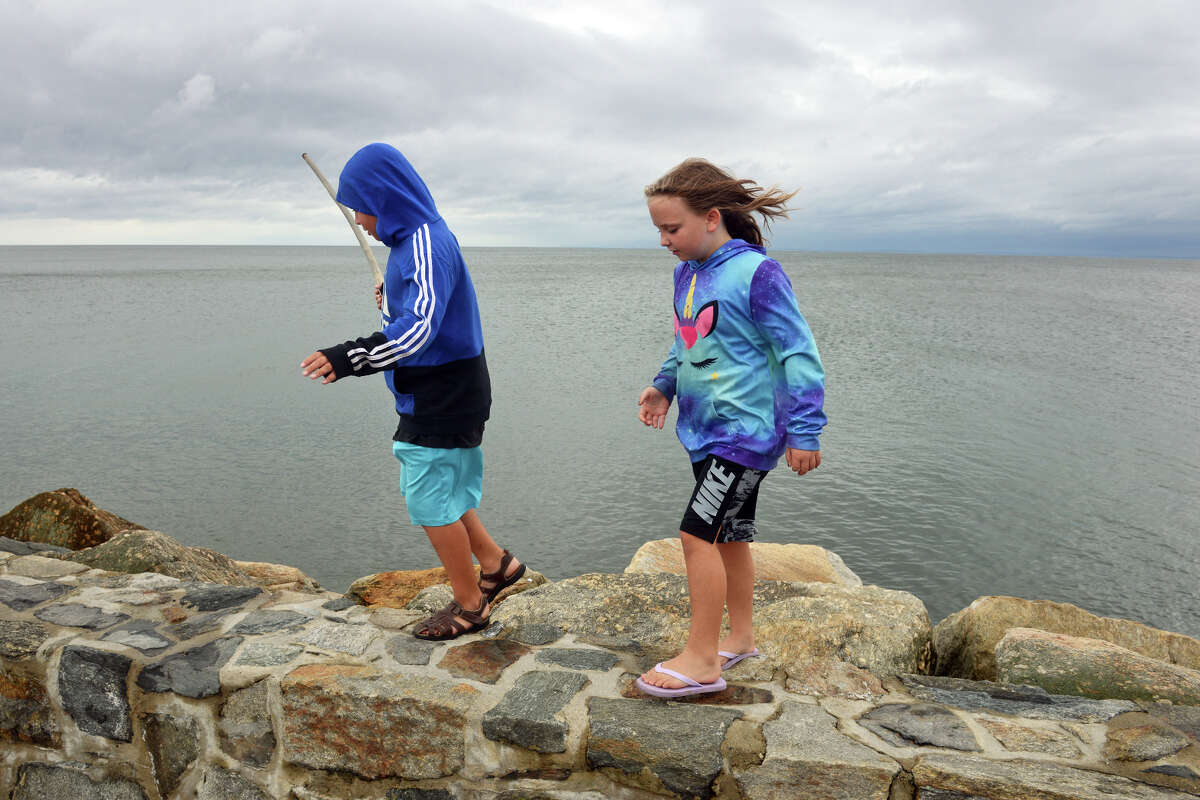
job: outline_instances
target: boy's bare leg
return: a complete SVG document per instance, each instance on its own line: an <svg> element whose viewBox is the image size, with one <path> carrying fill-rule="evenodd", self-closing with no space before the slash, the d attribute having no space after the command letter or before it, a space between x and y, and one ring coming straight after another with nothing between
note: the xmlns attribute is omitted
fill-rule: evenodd
<svg viewBox="0 0 1200 800"><path fill-rule="evenodd" d="M445 526L423 526L426 533L448 575L455 600L465 609L472 610L479 608L483 598L477 583L468 528L461 519Z"/></svg>
<svg viewBox="0 0 1200 800"><path fill-rule="evenodd" d="M470 550L478 561L483 573L494 573L498 568L503 555L503 549L493 540L476 513L474 509L467 511L459 520L464 524L469 540ZM521 562L514 557L505 574L510 575L518 568Z"/></svg>
<svg viewBox="0 0 1200 800"><path fill-rule="evenodd" d="M691 606L691 624L687 643L682 653L674 658L664 662L664 666L687 676L700 683L711 683L721 675L721 659L716 654L726 597L726 575L722 559L716 545L681 531ZM641 676L643 681L652 685L668 688L681 688L683 683L652 668Z"/></svg>
<svg viewBox="0 0 1200 800"><path fill-rule="evenodd" d="M718 544L717 548L724 565L727 589L726 600L730 623L730 632L718 645L719 650L736 653L750 652L754 647L753 617L754 566L749 542L728 542Z"/></svg>

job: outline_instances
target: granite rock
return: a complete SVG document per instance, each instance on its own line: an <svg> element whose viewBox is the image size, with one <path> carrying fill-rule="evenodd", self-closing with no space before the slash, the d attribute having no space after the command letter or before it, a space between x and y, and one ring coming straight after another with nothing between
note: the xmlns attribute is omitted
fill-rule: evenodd
<svg viewBox="0 0 1200 800"><path fill-rule="evenodd" d="M194 717L175 714L152 713L141 716L143 735L150 758L152 774L162 796L170 796L178 787L184 773L199 758L201 750L201 728Z"/></svg>
<svg viewBox="0 0 1200 800"><path fill-rule="evenodd" d="M1008 800L1096 800L1100 798L1119 798L1123 800L1185 800L1194 796L1162 787L1148 786L1123 777L1029 760L992 761L982 757L963 754L927 754L918 758L911 771L921 800L931 797L1003 799ZM942 791L942 795L934 795L934 790Z"/></svg>
<svg viewBox="0 0 1200 800"><path fill-rule="evenodd" d="M482 640L449 647L438 666L456 677L467 678L490 684L496 683L506 668L531 651L529 647L507 640Z"/></svg>
<svg viewBox="0 0 1200 800"><path fill-rule="evenodd" d="M36 654L38 649L49 636L48 628L36 622L0 619L0 657L12 661L19 661L31 658Z"/></svg>
<svg viewBox="0 0 1200 800"><path fill-rule="evenodd" d="M272 800L271 796L254 783L237 772L217 766L209 766L205 770L196 790L196 800Z"/></svg>
<svg viewBox="0 0 1200 800"><path fill-rule="evenodd" d="M429 664L432 652L439 646L436 642L418 639L408 634L403 634L390 638L386 644L385 649L397 663L407 665L425 665Z"/></svg>
<svg viewBox="0 0 1200 800"><path fill-rule="evenodd" d="M247 575L261 586L275 590L283 589L308 593L314 593L322 591L319 584L296 567L265 562L234 561L234 565L238 570Z"/></svg>
<svg viewBox="0 0 1200 800"><path fill-rule="evenodd" d="M934 627L933 640L936 660L935 672L939 675L973 679L992 680L997 679L994 653L996 645L1010 628L1031 628L1078 637L1103 640L1151 658L1193 669L1200 669L1200 641L1180 634L1162 631L1134 621L1097 616L1071 604L1032 600L1003 596L985 596L976 600L968 607L947 617Z"/></svg>
<svg viewBox="0 0 1200 800"><path fill-rule="evenodd" d="M722 747L728 728L742 714L734 710L652 700L633 700L592 697L588 703L589 726L586 750L587 763L591 768L604 770L618 782L654 791L667 791L683 797L696 797L706 800L714 796L714 783L723 767Z"/></svg>
<svg viewBox="0 0 1200 800"><path fill-rule="evenodd" d="M314 769L347 771L368 779L387 777L423 779L452 775L464 766L466 716L479 692L470 686L437 681L429 676L379 672L368 667L307 665L292 671L281 682L281 716L283 720L283 756L286 762Z"/></svg>
<svg viewBox="0 0 1200 800"><path fill-rule="evenodd" d="M1065 695L1052 695L1040 687L1016 686L988 681L976 681L938 676L904 675L900 679L914 696L926 700L968 710L984 710L1044 720L1068 720L1089 723L1104 722L1124 713L1138 710L1138 706L1130 701L1118 700L1097 700Z"/></svg>
<svg viewBox="0 0 1200 800"><path fill-rule="evenodd" d="M1163 700L1185 705L1200 705L1200 671L1178 666L1146 656L1103 640L1078 637L1025 628L1010 628L995 646L996 677L1005 682L1040 686L1050 692L1096 698L1154 701Z"/></svg>
<svg viewBox="0 0 1200 800"><path fill-rule="evenodd" d="M20 766L16 783L10 800L123 800L146 800L146 795L138 784L129 780L117 778L93 780L83 771L74 766L30 762Z"/></svg>
<svg viewBox="0 0 1200 800"><path fill-rule="evenodd" d="M63 707L81 731L119 741L130 742L132 731L126 681L132 661L117 653L72 645L63 648L58 671L58 690Z"/></svg>
<svg viewBox="0 0 1200 800"><path fill-rule="evenodd" d="M1147 724L1113 729L1109 729L1102 752L1103 757L1108 760L1138 762L1159 760L1175 754L1190 744L1187 736L1160 723Z"/></svg>
<svg viewBox="0 0 1200 800"><path fill-rule="evenodd" d="M750 546L756 580L833 583L848 586L862 586L862 580L848 568L837 554L817 545L787 544L753 542ZM673 538L648 541L639 548L623 572L628 573L665 572L686 575L680 538Z"/></svg>
<svg viewBox="0 0 1200 800"><path fill-rule="evenodd" d="M103 543L73 553L62 555L64 559L99 569L125 573L140 573L153 572L189 581L234 585L254 585L255 581L237 568L232 559L209 548L184 546L162 532L142 529L122 532Z"/></svg>
<svg viewBox="0 0 1200 800"><path fill-rule="evenodd" d="M737 784L745 800L787 800L802 797L806 800L888 800L893 779L900 770L898 763L840 733L837 729L837 720L819 707L795 702L784 702L779 718L764 724L763 730L766 741L766 754L761 766L756 765L734 772Z"/></svg>
<svg viewBox="0 0 1200 800"><path fill-rule="evenodd" d="M929 623L923 604L910 594L872 587L845 587L832 584L761 582L755 588L756 637L769 662L800 670L811 658L834 655L878 675L920 671L928 653ZM578 641L644 656L651 663L675 656L685 643L690 621L690 608L685 577L666 573L638 573L617 575L590 574L552 583L510 598L492 615L496 625L513 632L531 624L550 625L575 635Z"/></svg>
<svg viewBox="0 0 1200 800"><path fill-rule="evenodd" d="M20 503L0 518L0 535L22 541L30 541L55 545L70 550L78 550L104 543L122 531L143 527L99 507L73 487L38 494Z"/></svg>
<svg viewBox="0 0 1200 800"><path fill-rule="evenodd" d="M542 753L565 753L569 726L559 713L589 681L587 677L577 672L553 671L533 671L521 675L497 705L484 714L482 721L483 734L489 739L506 742Z"/></svg>
<svg viewBox="0 0 1200 800"><path fill-rule="evenodd" d="M61 746L61 733L45 684L37 677L8 670L0 666L0 743L26 743L55 748Z"/></svg>
<svg viewBox="0 0 1200 800"><path fill-rule="evenodd" d="M232 693L221 707L217 729L222 749L244 763L257 768L266 767L270 762L277 746L273 728L268 681L262 680L245 689Z"/></svg>

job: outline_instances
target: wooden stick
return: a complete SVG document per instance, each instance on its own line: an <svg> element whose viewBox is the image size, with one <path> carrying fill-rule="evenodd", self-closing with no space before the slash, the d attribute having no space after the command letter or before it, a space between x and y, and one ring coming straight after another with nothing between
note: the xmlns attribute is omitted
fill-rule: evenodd
<svg viewBox="0 0 1200 800"><path fill-rule="evenodd" d="M302 153L301 157L311 168L337 206L342 212L351 228L354 232L372 269L376 287L384 282L384 277L363 232L355 222L351 210L336 200L336 193L326 178L312 160L307 153Z"/></svg>

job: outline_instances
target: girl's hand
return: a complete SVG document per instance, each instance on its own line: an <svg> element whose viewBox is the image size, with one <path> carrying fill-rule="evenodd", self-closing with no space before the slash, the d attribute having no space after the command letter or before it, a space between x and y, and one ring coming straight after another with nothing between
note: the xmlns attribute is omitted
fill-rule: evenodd
<svg viewBox="0 0 1200 800"><path fill-rule="evenodd" d="M644 389L639 398L638 403L639 407L638 418L647 426L662 429L664 425L670 402L663 393L653 386L649 386Z"/></svg>
<svg viewBox="0 0 1200 800"><path fill-rule="evenodd" d="M821 462L821 458L820 451L813 451L787 448L786 453L786 459L789 467L799 475L803 475L819 466Z"/></svg>
<svg viewBox="0 0 1200 800"><path fill-rule="evenodd" d="M382 301L383 297L382 293L383 283L381 283L375 286L374 292L377 305L377 308L381 310L382 306Z"/></svg>

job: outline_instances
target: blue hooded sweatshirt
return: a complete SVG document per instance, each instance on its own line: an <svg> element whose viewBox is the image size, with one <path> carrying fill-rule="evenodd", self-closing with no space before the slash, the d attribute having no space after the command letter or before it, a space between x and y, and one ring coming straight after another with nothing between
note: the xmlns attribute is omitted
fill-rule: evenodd
<svg viewBox="0 0 1200 800"><path fill-rule="evenodd" d="M669 399L677 398L677 435L694 462L713 454L753 469L771 470L786 448L819 450L818 437L827 420L823 411L824 372L812 334L799 309L791 284L779 263L765 256L763 248L732 238L702 262L679 262L674 272L675 341L653 384Z"/></svg>
<svg viewBox="0 0 1200 800"><path fill-rule="evenodd" d="M433 446L452 446L428 442L430 437L451 437L478 431L489 415L491 395L480 320L474 288L457 241L440 215L425 183L402 154L392 146L376 142L361 149L347 162L340 175L337 198L345 207L377 217L376 234L390 250L384 277L381 330L371 335L320 350L329 359L338 378L384 371L401 420L395 439Z"/></svg>

